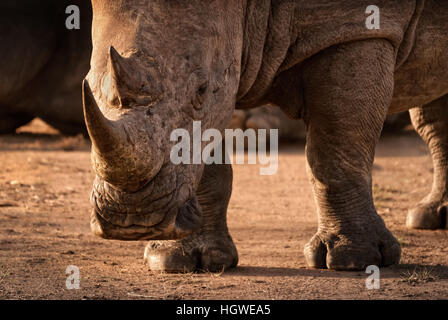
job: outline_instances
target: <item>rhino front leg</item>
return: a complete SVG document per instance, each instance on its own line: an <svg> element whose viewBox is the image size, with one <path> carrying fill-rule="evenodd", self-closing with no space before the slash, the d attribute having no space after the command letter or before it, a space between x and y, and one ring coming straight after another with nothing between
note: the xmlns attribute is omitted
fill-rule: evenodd
<svg viewBox="0 0 448 320"><path fill-rule="evenodd" d="M228 231L226 218L228 203L230 199L232 187L232 169L230 164L213 164L205 166L201 181L197 191L198 200L202 210L203 222L201 229L196 233L181 240L165 241L150 241L146 247L144 257L151 270L171 272L189 272L197 270L212 271L217 271L236 266L238 261L238 256L236 248Z"/></svg>
<svg viewBox="0 0 448 320"><path fill-rule="evenodd" d="M305 121L307 125L307 144L306 148L307 168L311 179L318 212L318 231L305 247L304 252L308 266L316 268L328 268L338 270L363 270L369 265L386 266L399 262L401 251L399 244L377 213L373 203L371 171L375 150L393 93L394 53L392 46L385 40L367 40L340 45L329 49L310 60L305 67L304 80L304 91L306 104Z"/></svg>
<svg viewBox="0 0 448 320"><path fill-rule="evenodd" d="M432 229L447 228L448 184L447 178L448 172L448 94L421 108L415 108L410 110L411 119L415 129L428 145L432 156L434 168L434 175L432 189L430 193L414 208L409 211L406 222L406 225L411 228L424 229Z"/></svg>

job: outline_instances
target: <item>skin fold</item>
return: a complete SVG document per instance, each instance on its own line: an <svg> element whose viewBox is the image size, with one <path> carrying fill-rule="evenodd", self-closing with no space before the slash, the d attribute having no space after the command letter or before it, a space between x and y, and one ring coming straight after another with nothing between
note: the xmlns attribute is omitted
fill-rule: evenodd
<svg viewBox="0 0 448 320"><path fill-rule="evenodd" d="M411 109L412 122L431 150L435 167L434 185L431 194L409 213L407 224L414 228L446 228L446 96L448 92L448 36L448 2L439 0L375 1L381 12L381 29L372 31L365 27L365 9L372 3L362 0L340 1L319 0L315 1L150 1L93 0L92 52L91 67L83 86L84 110L87 127L93 143L92 162L97 176L91 198L93 205L91 225L95 234L107 238L128 240L149 239L144 257L151 269L178 272L202 269L219 270L237 265L237 253L226 226L226 213L231 191L231 168L225 165L175 165L169 161L169 152L174 143L168 139L175 128L184 128L192 135L192 122L201 120L202 129L215 128L222 132L231 119L234 108L245 109L269 103L277 104L291 118L303 118L306 125L306 149L307 165L318 213L318 231L303 250L309 267L359 271L369 265L385 266L399 263L401 248L377 213L373 203L371 174L375 148L387 114Z"/></svg>

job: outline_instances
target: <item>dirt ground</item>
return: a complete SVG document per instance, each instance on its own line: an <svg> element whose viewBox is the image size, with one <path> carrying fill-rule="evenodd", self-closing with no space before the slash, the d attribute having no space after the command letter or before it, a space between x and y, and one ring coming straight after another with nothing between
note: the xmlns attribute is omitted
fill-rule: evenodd
<svg viewBox="0 0 448 320"><path fill-rule="evenodd" d="M148 270L142 259L145 242L127 242L104 240L91 235L89 227L89 197L93 176L90 166L89 143L81 137L63 137L37 120L22 129L17 135L0 136L0 299L448 299L448 230L428 231L409 230L404 225L407 209L417 203L430 189L432 178L432 166L426 147L412 131L384 137L378 147L374 170L374 192L377 208L388 226L401 243L403 251L400 265L381 269L381 287L377 290L367 290L365 283L368 274L361 272L341 272L307 269L302 251L305 244L316 231L317 221L314 202L306 174L303 144L285 146L280 150L278 174L271 176L260 176L258 165L234 165L234 189L228 216L230 231L238 249L240 261L238 267L220 274L196 273L182 275L154 273ZM80 290L66 290L66 271L68 265L75 265L80 268Z"/></svg>

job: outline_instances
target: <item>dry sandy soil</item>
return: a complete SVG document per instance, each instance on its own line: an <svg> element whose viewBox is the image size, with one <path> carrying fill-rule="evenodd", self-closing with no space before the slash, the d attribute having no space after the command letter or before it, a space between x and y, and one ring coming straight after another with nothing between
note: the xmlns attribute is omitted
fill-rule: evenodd
<svg viewBox="0 0 448 320"><path fill-rule="evenodd" d="M230 231L239 250L239 266L222 274L198 273L181 275L152 273L142 260L145 242L127 242L104 240L91 235L89 227L89 194L93 177L89 161L89 144L81 137L64 137L36 120L15 135L0 137L0 299L433 299L448 299L448 230L428 231L408 230L404 225L407 209L417 203L430 189L432 178L432 166L426 147L413 132L384 137L378 147L374 170L374 192L376 205L387 225L399 240L403 249L401 265L381 269L381 289L368 291L364 283L368 275L363 272L341 272L307 269L302 252L304 245L316 230L317 222L311 190L305 171L304 144L283 147L280 153L278 174L271 176L260 176L257 165L234 165L234 189L228 216ZM81 278L79 290L67 290L65 269L69 265L79 266Z"/></svg>

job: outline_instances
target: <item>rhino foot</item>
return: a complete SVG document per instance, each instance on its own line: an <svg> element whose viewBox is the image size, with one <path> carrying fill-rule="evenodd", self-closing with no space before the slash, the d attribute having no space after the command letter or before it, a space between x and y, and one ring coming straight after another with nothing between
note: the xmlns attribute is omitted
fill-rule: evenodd
<svg viewBox="0 0 448 320"><path fill-rule="evenodd" d="M144 258L152 271L159 271L173 273L184 273L197 271L212 272L216 272L236 266L238 261L238 256L236 248L229 234L228 234L216 235L218 234L208 235L203 234L197 235L193 235L181 240L159 241L150 241L145 249Z"/></svg>
<svg viewBox="0 0 448 320"><path fill-rule="evenodd" d="M336 270L365 270L367 266L371 265L382 266L387 266L399 263L401 253L401 249L399 243L387 229L384 227L369 232L350 235L332 234L318 232L313 237L306 245L304 250L306 261L309 267L322 269L326 268Z"/></svg>
<svg viewBox="0 0 448 320"><path fill-rule="evenodd" d="M429 203L422 203L418 204L415 208L409 210L406 221L406 226L410 228L419 229L431 229L431 230L448 228L447 219L447 204L445 203L442 204L438 202L431 202Z"/></svg>

